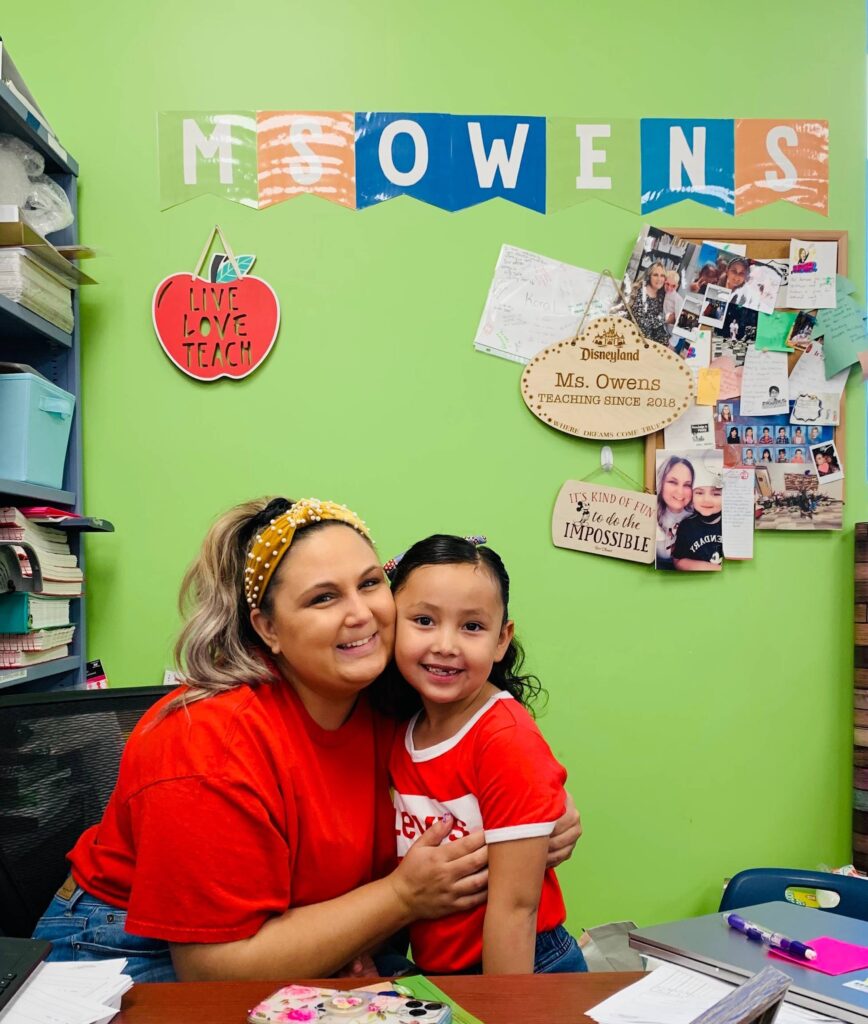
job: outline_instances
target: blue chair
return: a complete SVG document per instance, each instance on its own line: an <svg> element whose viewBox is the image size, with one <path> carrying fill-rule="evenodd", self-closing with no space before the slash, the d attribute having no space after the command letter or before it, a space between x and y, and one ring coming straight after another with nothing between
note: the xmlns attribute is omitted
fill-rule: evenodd
<svg viewBox="0 0 868 1024"><path fill-rule="evenodd" d="M835 907L822 908L831 913L868 921L868 879L816 871L780 868L755 868L738 872L728 883L721 899L719 911L728 911L771 901L786 901L785 890L789 887L826 890L838 893L839 901Z"/></svg>

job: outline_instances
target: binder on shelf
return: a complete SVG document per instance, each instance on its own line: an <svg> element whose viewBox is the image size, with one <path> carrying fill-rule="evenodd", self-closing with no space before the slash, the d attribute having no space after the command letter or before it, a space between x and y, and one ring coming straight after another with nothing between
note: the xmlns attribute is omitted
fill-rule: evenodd
<svg viewBox="0 0 868 1024"><path fill-rule="evenodd" d="M33 652L49 650L53 648L71 643L74 637L75 625L69 625L44 629L32 630L26 633L0 633L0 652Z"/></svg>
<svg viewBox="0 0 868 1024"><path fill-rule="evenodd" d="M7 651L0 649L0 670L26 667L30 665L38 664L66 658L69 654L69 645L63 645L46 650L32 651Z"/></svg>
<svg viewBox="0 0 868 1024"><path fill-rule="evenodd" d="M70 599L48 597L27 593L0 594L0 634L25 634L31 631L68 626L70 622Z"/></svg>

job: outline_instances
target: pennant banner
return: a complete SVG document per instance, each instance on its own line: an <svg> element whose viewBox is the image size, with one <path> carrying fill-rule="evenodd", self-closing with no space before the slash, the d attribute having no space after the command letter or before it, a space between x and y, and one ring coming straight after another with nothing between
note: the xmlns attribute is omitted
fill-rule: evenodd
<svg viewBox="0 0 868 1024"><path fill-rule="evenodd" d="M204 194L214 194L255 208L259 207L259 190L257 176L257 150L258 144L256 114L252 111L216 112L169 112L160 114L158 120L161 191L161 209L165 209Z"/></svg>
<svg viewBox="0 0 868 1024"><path fill-rule="evenodd" d="M256 208L266 208L307 192L352 209L363 209L404 194L450 212L461 210L498 197L541 213L554 212L594 198L645 214L687 199L733 215L783 199L828 216L829 135L827 122L806 120L649 118L641 120L525 117L508 115L457 115L437 113L256 111L204 112L162 112L158 118L162 210L203 194L213 194Z"/></svg>
<svg viewBox="0 0 868 1024"><path fill-rule="evenodd" d="M635 120L584 121L576 117L547 119L548 192L546 212L555 212L590 199L598 199L637 213L640 205L640 146Z"/></svg>
<svg viewBox="0 0 868 1024"><path fill-rule="evenodd" d="M259 208L271 206L303 193L311 193L349 208L356 208L355 164L355 113L258 111L256 115L259 199Z"/></svg>
<svg viewBox="0 0 868 1024"><path fill-rule="evenodd" d="M735 121L735 202L737 214L775 202L781 199L812 209L824 216L828 215L828 126L826 122L810 121L781 121L752 119Z"/></svg>
<svg viewBox="0 0 868 1024"><path fill-rule="evenodd" d="M734 145L732 120L694 120L642 119L641 125L642 167L642 214L649 213L685 199L692 199L696 202L734 215Z"/></svg>

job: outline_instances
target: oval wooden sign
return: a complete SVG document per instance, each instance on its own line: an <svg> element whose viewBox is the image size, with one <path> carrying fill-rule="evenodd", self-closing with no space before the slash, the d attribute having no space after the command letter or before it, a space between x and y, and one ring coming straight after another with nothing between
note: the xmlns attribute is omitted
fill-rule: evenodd
<svg viewBox="0 0 868 1024"><path fill-rule="evenodd" d="M536 355L523 371L521 382L522 397L533 414L553 428L581 437L612 440L638 437L661 430L681 416L692 402L694 393L693 374L684 361L671 350L645 338L631 322L621 317L601 316L591 322L582 335L553 344Z"/></svg>

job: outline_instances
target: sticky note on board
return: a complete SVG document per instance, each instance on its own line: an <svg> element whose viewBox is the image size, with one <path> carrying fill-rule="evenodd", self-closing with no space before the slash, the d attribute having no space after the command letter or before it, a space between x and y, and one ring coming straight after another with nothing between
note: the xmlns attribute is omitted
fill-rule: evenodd
<svg viewBox="0 0 868 1024"><path fill-rule="evenodd" d="M721 372L719 368L708 367L699 369L697 382L698 390L696 401L696 405L714 405L718 400L720 392L721 378Z"/></svg>
<svg viewBox="0 0 868 1024"><path fill-rule="evenodd" d="M790 353L795 349L786 343L797 315L796 313L777 311L771 314L759 313L757 321L756 348L760 350L766 350Z"/></svg>
<svg viewBox="0 0 868 1024"><path fill-rule="evenodd" d="M743 367L737 367L734 359L730 356L721 356L711 361L710 366L714 369L719 369L721 373L720 388L718 399L723 400L739 397L742 389Z"/></svg>

